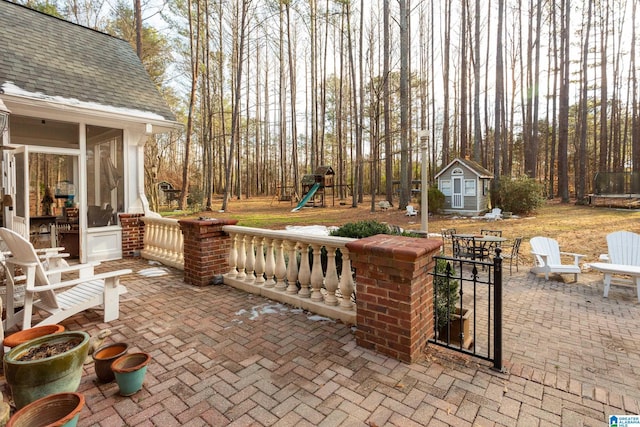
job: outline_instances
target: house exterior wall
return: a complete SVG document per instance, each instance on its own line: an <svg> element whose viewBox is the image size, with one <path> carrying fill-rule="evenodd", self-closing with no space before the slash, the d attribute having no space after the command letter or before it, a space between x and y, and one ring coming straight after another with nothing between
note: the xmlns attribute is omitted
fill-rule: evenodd
<svg viewBox="0 0 640 427"><path fill-rule="evenodd" d="M150 125L132 117L113 117L113 113L109 112L98 113L94 111L82 110L71 111L57 108L49 104L45 106L28 103L15 102L11 97L3 96L3 100L14 116L32 117L45 122L51 120L78 124L78 136L79 144L74 148L61 147L59 143L53 146L47 146L47 141L38 141L37 150L54 154L59 153L77 157L77 168L76 197L74 201L79 207L79 246L81 262L120 259L123 255L123 226L119 223L98 227L89 227L87 219L88 208L86 171L87 165L87 143L86 130L89 125L122 130L123 157L124 173L122 178L124 185L124 203L120 206L113 206L118 213L133 214L149 214L148 202L144 193L144 146L152 129ZM2 182L4 189L15 189L11 170L7 169ZM17 138L12 142L11 129L5 134L8 144L17 145L30 143ZM5 208L4 217L7 218L15 213ZM11 156L11 150L4 150L4 156ZM4 166L8 168L10 164L5 158ZM133 249L126 247L128 252Z"/></svg>

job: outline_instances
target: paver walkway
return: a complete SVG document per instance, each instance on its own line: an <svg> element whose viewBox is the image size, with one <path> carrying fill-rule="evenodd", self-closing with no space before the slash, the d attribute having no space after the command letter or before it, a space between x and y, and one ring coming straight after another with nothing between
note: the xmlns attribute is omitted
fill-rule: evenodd
<svg viewBox="0 0 640 427"><path fill-rule="evenodd" d="M352 328L223 285L198 288L182 283L182 272L137 259L103 264L102 269L132 268L134 273L123 278L129 292L121 298L121 318L109 324L101 324L101 313L89 311L63 322L69 330L83 329L93 335L106 327L112 331L106 342L128 341L131 350L145 350L153 355L143 390L131 397L119 397L116 383L98 384L92 364L87 363L80 389L87 399L78 426L307 426L472 426L552 426L603 426L611 414L638 414L640 397L640 308L632 289L612 288L608 299L602 298L602 285L598 275L582 275L577 283L548 282L523 272L505 277L504 308L506 373L491 371L489 363L428 345L423 361L408 365L356 347Z"/></svg>

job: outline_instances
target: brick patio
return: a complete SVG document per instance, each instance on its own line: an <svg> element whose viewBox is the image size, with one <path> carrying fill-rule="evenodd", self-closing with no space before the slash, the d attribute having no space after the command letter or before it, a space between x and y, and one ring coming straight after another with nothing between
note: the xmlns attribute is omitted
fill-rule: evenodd
<svg viewBox="0 0 640 427"><path fill-rule="evenodd" d="M424 426L603 425L611 414L639 414L640 394L640 307L632 289L613 287L607 300L603 298L600 276L583 274L578 283L548 282L524 272L505 277L504 301L505 373L491 371L489 363L428 345L422 360L408 365L355 346L354 329L223 285L199 287L184 284L183 272L137 259L102 264L102 269L131 268L135 272L122 280L130 291L122 297L120 320L107 324L101 323L100 313L89 311L63 322L69 330L84 330L93 335L106 327L113 332L106 342L126 341L134 348L150 352L153 357L143 390L131 397L119 397L116 383L98 384L92 364L87 364L80 389L87 399L78 426L190 426L223 425Z"/></svg>

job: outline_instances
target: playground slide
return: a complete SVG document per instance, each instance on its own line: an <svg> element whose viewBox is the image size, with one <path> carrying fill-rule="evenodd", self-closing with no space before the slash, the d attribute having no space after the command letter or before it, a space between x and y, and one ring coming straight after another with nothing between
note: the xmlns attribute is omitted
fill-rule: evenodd
<svg viewBox="0 0 640 427"><path fill-rule="evenodd" d="M315 183L311 188L308 193L304 196L300 202L291 212L296 212L306 205L307 202L313 197L316 192L320 187L320 183Z"/></svg>

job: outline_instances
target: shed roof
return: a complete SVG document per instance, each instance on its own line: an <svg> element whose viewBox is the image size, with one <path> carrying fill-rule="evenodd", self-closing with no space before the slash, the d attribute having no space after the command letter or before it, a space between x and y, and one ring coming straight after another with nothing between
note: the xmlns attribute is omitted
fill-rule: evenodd
<svg viewBox="0 0 640 427"><path fill-rule="evenodd" d="M5 41L0 51L0 88L6 93L29 97L55 97L152 114L158 120L175 121L175 116L159 93L130 44L123 40L4 0L0 0L0 40Z"/></svg>
<svg viewBox="0 0 640 427"><path fill-rule="evenodd" d="M474 161L468 159L464 159L456 158L445 167L437 174L436 173L435 179L439 178L443 174L453 167L454 165L459 164L463 165L473 172L480 178L484 178L489 179L493 178L493 174L488 170L478 163Z"/></svg>

